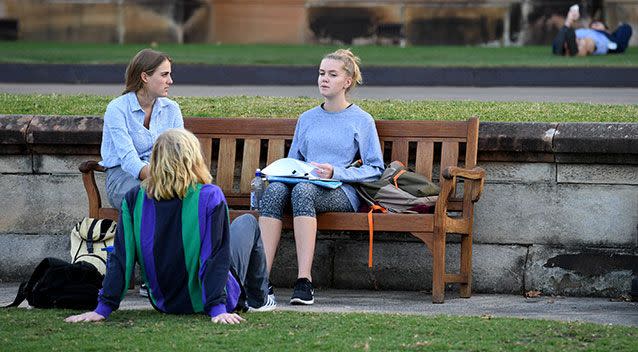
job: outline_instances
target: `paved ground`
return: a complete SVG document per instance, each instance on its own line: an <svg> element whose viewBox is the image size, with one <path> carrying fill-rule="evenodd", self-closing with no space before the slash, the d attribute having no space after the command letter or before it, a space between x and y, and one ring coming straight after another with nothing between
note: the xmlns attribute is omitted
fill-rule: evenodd
<svg viewBox="0 0 638 352"><path fill-rule="evenodd" d="M384 99L435 100L512 101L547 102L576 102L618 104L638 104L638 88L563 88L541 87L391 87L369 87L363 86L356 89L352 95L356 98ZM316 86L211 86L181 85L177 82L171 89L171 96L236 96L241 95L254 96L319 97ZM120 95L122 88L122 84L26 84L0 83L0 92L27 94L28 93L42 93L75 94Z"/></svg>
<svg viewBox="0 0 638 352"><path fill-rule="evenodd" d="M628 302L603 298L545 297L534 299L526 299L522 296L477 294L469 299L462 299L452 293L447 293L445 304L431 304L431 296L421 292L409 291L376 291L354 290L316 290L316 304L309 306L292 306L286 303L291 293L291 289L277 289L276 293L280 303L278 309L290 311L333 312L361 312L411 314L423 315L484 316L513 317L567 321L574 321L633 326L638 327L638 302ZM122 304L121 309L152 309L146 298L142 298L134 291L130 291ZM11 303L18 289L18 283L0 283L0 305Z"/></svg>

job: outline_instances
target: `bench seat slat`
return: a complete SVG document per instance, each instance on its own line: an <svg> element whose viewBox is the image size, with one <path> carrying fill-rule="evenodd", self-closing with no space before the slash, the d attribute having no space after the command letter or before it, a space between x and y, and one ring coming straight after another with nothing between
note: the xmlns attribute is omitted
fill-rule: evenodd
<svg viewBox="0 0 638 352"><path fill-rule="evenodd" d="M373 218L375 231L390 232L433 232L434 224L434 214L392 214L374 213ZM360 231L368 231L368 226L367 213L323 213L317 215L317 225L319 230ZM230 213L231 220L241 215L248 213L258 216L258 212L247 210L231 210ZM292 217L286 214L282 220L284 229L292 229Z"/></svg>

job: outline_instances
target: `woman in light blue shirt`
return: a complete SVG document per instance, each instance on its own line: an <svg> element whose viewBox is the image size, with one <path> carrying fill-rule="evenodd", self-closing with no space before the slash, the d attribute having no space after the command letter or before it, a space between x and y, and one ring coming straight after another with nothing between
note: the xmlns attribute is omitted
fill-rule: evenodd
<svg viewBox="0 0 638 352"><path fill-rule="evenodd" d="M282 223L282 215L287 206L291 205L294 221L294 235L297 253L298 272L290 304L314 304L314 295L311 273L317 229L316 214L324 212L352 212L358 210L359 200L355 189L350 183L364 182L378 179L384 169L382 153L374 120L370 115L355 104L348 102L347 95L357 84L361 83L361 73L358 65L359 59L348 50L341 49L325 56L321 62L318 74L318 85L320 94L324 97L324 103L305 112L299 117L288 157L313 163L317 176L324 178L332 178L343 182L342 186L336 189L323 188L308 182L299 183L294 186L276 182L270 183L260 202L260 217L259 222L267 260L267 268L270 272L281 235ZM347 167L356 159L361 159L362 163L361 167Z"/></svg>
<svg viewBox="0 0 638 352"><path fill-rule="evenodd" d="M113 207L120 209L123 198L127 191L136 186L149 175L149 160L154 142L161 133L171 128L183 128L183 119L181 111L177 103L167 98L169 88L172 84L171 71L172 60L167 54L149 49L144 49L137 53L126 69L126 87L122 95L114 99L108 105L105 113L101 148L102 166L106 167L106 191L109 201Z"/></svg>

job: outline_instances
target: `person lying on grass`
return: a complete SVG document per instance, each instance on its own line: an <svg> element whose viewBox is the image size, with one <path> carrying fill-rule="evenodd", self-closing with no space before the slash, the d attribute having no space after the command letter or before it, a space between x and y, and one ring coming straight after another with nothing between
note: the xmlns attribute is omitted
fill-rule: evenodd
<svg viewBox="0 0 638 352"><path fill-rule="evenodd" d="M274 300L269 299L266 260L257 221L252 215L241 216L230 225L226 201L220 188L211 184L212 178L203 160L197 138L185 129L170 129L159 136L153 148L150 159L149 177L126 194L119 217L114 247L107 264L107 271L95 310L66 318L66 322L100 321L109 317L112 311L116 310L124 297L136 262L140 265L142 276L149 289L149 298L153 307L161 312L175 314L204 313L210 316L213 323L236 324L244 320L236 312L246 311L269 311L277 308Z"/></svg>
<svg viewBox="0 0 638 352"><path fill-rule="evenodd" d="M608 32L607 27L602 21L592 21L588 28L573 29L580 16L578 5L573 5L568 12L563 26L553 40L552 51L555 55L579 56L613 54L619 54L625 52L632 34L632 28L627 24L621 23L617 29L612 33Z"/></svg>

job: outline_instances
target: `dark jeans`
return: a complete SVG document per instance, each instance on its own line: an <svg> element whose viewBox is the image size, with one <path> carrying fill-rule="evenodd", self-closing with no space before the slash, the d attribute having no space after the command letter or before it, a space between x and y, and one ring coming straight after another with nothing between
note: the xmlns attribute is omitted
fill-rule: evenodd
<svg viewBox="0 0 638 352"><path fill-rule="evenodd" d="M576 42L576 38L575 31L573 28L562 26L555 38L554 38L552 46L552 50L553 54L558 55L568 55L573 56L578 53L578 47Z"/></svg>
<svg viewBox="0 0 638 352"><path fill-rule="evenodd" d="M621 24L612 34L605 33L609 39L617 44L617 48L614 50L609 50L608 52L609 54L622 53L627 49L629 41L632 35L632 29L630 25L626 24Z"/></svg>
<svg viewBox="0 0 638 352"><path fill-rule="evenodd" d="M246 293L247 302L250 307L258 308L265 304L268 293L268 274L266 268L266 258L257 220L251 214L244 214L233 221L230 226L230 237L231 265L237 274Z"/></svg>

